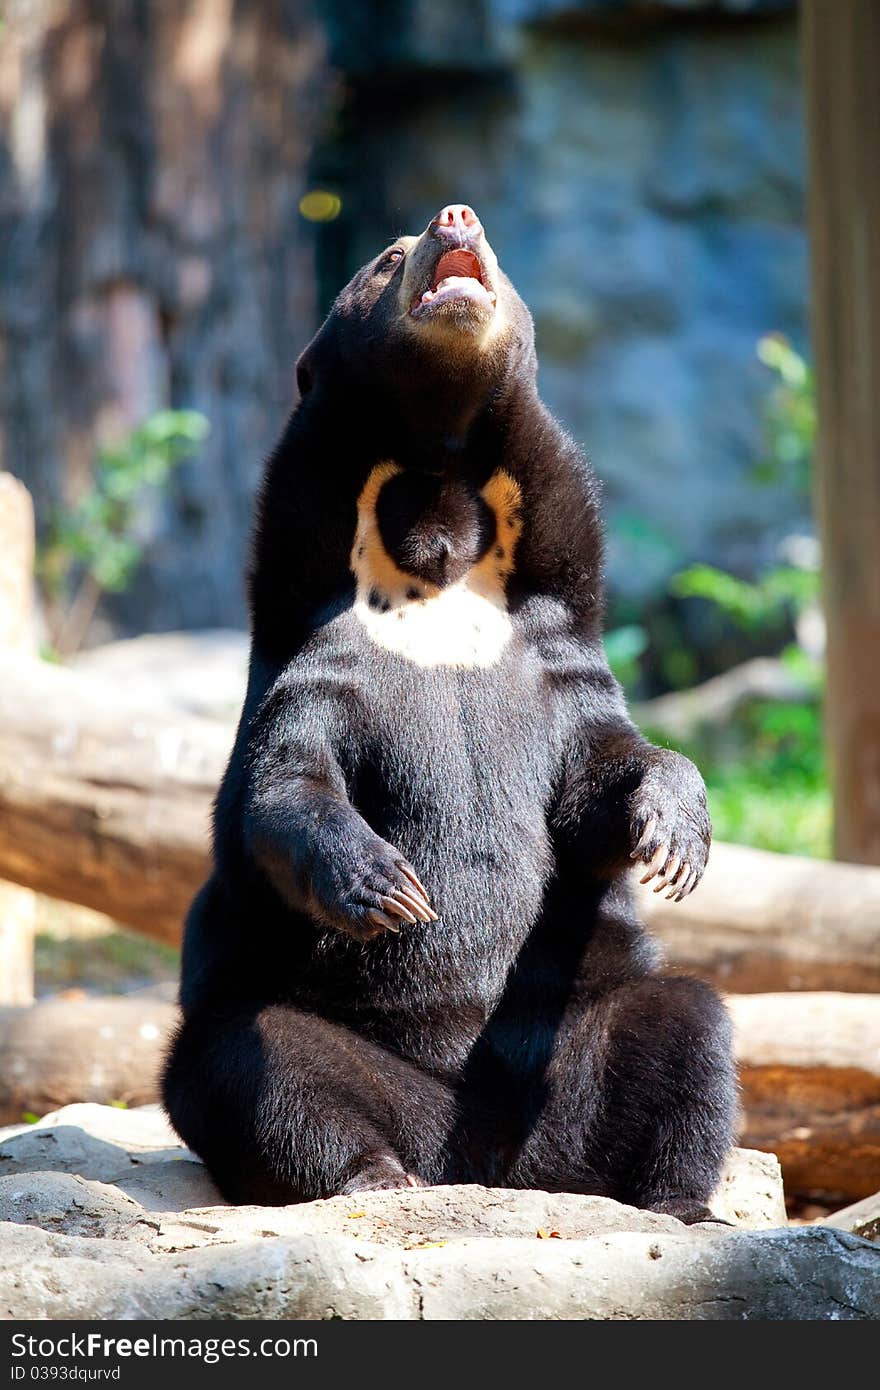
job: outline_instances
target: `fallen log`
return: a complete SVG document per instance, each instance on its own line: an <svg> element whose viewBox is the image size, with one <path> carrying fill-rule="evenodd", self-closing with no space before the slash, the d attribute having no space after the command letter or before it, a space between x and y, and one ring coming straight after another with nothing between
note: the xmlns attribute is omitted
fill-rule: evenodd
<svg viewBox="0 0 880 1390"><path fill-rule="evenodd" d="M65 669L0 653L0 878L97 910L153 938L176 944L187 908L207 869L210 807L233 735L227 724L165 709L158 712L131 701L117 685ZM679 905L639 889L639 902L675 967L690 969L732 992L805 989L880 991L880 869L815 861L716 843L703 883Z"/></svg>
<svg viewBox="0 0 880 1390"><path fill-rule="evenodd" d="M732 995L727 1002L734 1021L736 1051L742 1085L742 1121L738 1141L745 1146L775 1153L781 1162L787 1192L849 1200L866 1197L880 1189L880 996L837 993Z"/></svg>
<svg viewBox="0 0 880 1390"><path fill-rule="evenodd" d="M45 663L17 661L0 653L0 876L54 897L89 907L161 941L177 944L187 905L206 872L210 809L232 737L228 726L193 717L157 714L126 701L124 690Z"/></svg>
<svg viewBox="0 0 880 1390"><path fill-rule="evenodd" d="M170 1031L177 1015L174 1006L155 999L130 997L71 998L59 997L29 1006L0 1008L0 1124L17 1123L30 1114L38 1116L78 1100L140 1106L158 1099L159 1074Z"/></svg>
<svg viewBox="0 0 880 1390"><path fill-rule="evenodd" d="M33 593L34 588L35 526L32 499L23 484L6 472L0 471L0 650L17 652L33 658L36 647ZM0 1005L21 1005L34 1002L34 942L36 918L36 895L26 888L0 880Z"/></svg>
<svg viewBox="0 0 880 1390"><path fill-rule="evenodd" d="M704 880L683 903L673 903L642 888L638 900L650 928L664 942L671 965L690 970L728 992L745 993L782 990L880 991L880 869L808 859L715 842Z"/></svg>

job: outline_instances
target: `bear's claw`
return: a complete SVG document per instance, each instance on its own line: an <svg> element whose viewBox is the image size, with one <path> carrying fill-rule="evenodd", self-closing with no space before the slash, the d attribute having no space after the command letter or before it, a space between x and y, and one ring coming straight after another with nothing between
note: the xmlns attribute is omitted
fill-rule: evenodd
<svg viewBox="0 0 880 1390"><path fill-rule="evenodd" d="M315 915L320 923L344 932L362 942L370 941L386 931L398 933L402 924L431 923L439 919L414 871L395 848L365 828L350 831L336 855L325 854L312 886Z"/></svg>
<svg viewBox="0 0 880 1390"><path fill-rule="evenodd" d="M632 825L635 844L631 854L632 860L642 860L647 867L640 880L642 884L650 884L654 893L666 892L667 900L681 901L698 886L706 865L711 837L711 828L705 802L705 791L697 770L680 755L667 752L642 783L633 813Z"/></svg>
<svg viewBox="0 0 880 1390"><path fill-rule="evenodd" d="M424 887L412 868L405 860L397 860L397 866L407 879L408 878L420 897L424 899L425 905L430 911L430 905L427 891Z"/></svg>
<svg viewBox="0 0 880 1390"><path fill-rule="evenodd" d="M660 874L659 879L652 889L653 893L659 893L666 889L670 890L666 895L667 900L681 901L693 891L702 876L702 871L699 871L671 849L670 844L662 843L647 862L648 870L640 879L641 884L647 884ZM633 859L638 857L638 849L632 855Z"/></svg>

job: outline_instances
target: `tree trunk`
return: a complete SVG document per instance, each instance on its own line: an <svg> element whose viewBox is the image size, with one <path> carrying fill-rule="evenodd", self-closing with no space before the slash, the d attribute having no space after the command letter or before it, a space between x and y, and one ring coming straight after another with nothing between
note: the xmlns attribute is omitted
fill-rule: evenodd
<svg viewBox="0 0 880 1390"><path fill-rule="evenodd" d="M36 643L33 596L35 548L33 506L27 489L8 473L0 472L0 653L12 650L32 657ZM36 899L32 891L0 879L0 1005L24 1005L32 1002L34 995L34 941L36 917Z"/></svg>
<svg viewBox="0 0 880 1390"><path fill-rule="evenodd" d="M827 717L835 801L835 854L843 860L880 864L880 389L880 81L880 6L860 0L804 0L803 34L810 147L810 219L813 285L813 338L818 390L817 501L823 549L828 671Z"/></svg>
<svg viewBox="0 0 880 1390"><path fill-rule="evenodd" d="M177 468L166 498L145 503L138 525L149 550L129 592L112 600L115 614L133 626L158 629L244 623L242 577L253 494L264 458L295 399L293 363L315 328L314 233L298 210L330 80L313 0L203 0L111 4L106 0L30 0L3 7L0 143L4 272L0 285L0 329L5 357L0 455L33 491L41 521L88 485L97 448L117 440L159 407L192 407L205 413L213 429L196 457Z"/></svg>

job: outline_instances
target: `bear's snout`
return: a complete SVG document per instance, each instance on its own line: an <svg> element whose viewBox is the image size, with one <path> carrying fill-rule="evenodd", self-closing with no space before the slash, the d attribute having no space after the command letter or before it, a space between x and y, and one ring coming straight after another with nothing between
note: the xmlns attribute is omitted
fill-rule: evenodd
<svg viewBox="0 0 880 1390"><path fill-rule="evenodd" d="M474 210L467 205L458 205L452 204L443 208L431 222L428 229L436 236L455 245L466 246L470 241L479 237L482 233L482 225Z"/></svg>

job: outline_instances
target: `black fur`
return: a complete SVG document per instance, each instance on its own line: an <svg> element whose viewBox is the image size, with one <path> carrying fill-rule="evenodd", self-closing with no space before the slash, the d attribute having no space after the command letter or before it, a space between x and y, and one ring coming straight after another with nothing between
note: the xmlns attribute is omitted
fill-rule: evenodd
<svg viewBox="0 0 880 1390"><path fill-rule="evenodd" d="M408 313L439 254L434 223L421 238L400 241L355 276L297 368L302 397L269 464L259 502L250 587L253 637L249 687L237 739L215 810L215 871L195 901L186 929L181 993L184 1021L169 1057L163 1091L170 1118L232 1201L284 1202L406 1182L471 1182L595 1193L694 1219L704 1214L732 1138L735 1086L727 1015L712 989L694 979L666 977L633 905L627 870L646 824L656 823L641 858L665 842L701 874L711 839L702 780L686 758L649 745L633 726L601 647L602 537L595 481L583 456L538 400L531 319L480 236L479 254L504 316L504 329L486 341L481 310L455 304L421 324ZM479 490L498 467L514 478L522 492L522 531L506 590L513 633L497 664L485 668L419 667L372 644L353 612L354 580L349 566L358 496L373 466L388 459L405 470L382 494L377 513L387 549L419 586L451 583L498 542ZM368 915L387 894L408 886L403 859L425 883L440 920L382 932Z"/></svg>

